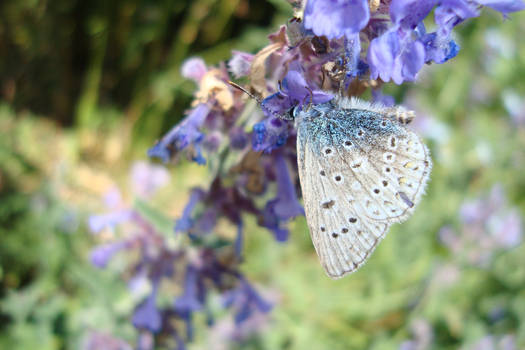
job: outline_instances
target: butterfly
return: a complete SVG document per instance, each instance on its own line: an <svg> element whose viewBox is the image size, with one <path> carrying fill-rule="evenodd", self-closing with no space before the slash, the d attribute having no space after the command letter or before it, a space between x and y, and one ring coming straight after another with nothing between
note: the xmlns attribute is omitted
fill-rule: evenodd
<svg viewBox="0 0 525 350"><path fill-rule="evenodd" d="M329 277L337 279L355 271L365 263L387 232L391 224L401 222L410 217L424 192L433 165L428 148L414 132L406 127L414 119L415 113L400 106L387 107L358 99L339 96L325 103L308 105L304 108L293 107L282 119L294 121L297 132L297 156L299 175L305 208L306 219L313 244L321 263ZM230 81L232 86L244 92L261 104L260 100L245 89Z"/></svg>
<svg viewBox="0 0 525 350"><path fill-rule="evenodd" d="M302 110L293 113L297 132L297 153L299 174L305 209L306 218L312 241L321 263L329 277L337 279L357 270L368 259L388 230L391 224L404 221L412 214L423 193L431 171L432 163L428 149L417 135L405 126L416 116L402 107L386 107L352 98L338 97L326 103L308 106Z"/></svg>

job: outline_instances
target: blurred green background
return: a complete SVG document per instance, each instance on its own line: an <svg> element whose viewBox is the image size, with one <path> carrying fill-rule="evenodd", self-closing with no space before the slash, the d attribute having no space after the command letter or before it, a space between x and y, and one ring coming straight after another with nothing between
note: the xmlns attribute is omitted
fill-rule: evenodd
<svg viewBox="0 0 525 350"><path fill-rule="evenodd" d="M103 332L133 343L137 335L128 320L133 306L117 265L101 271L91 266L87 254L98 241L87 232L86 216L103 209L102 196L112 185L126 191L132 161L145 158L146 149L181 117L191 101L194 85L180 77L179 68L184 59L197 54L213 65L228 59L232 49L254 53L268 43L266 38L291 16L291 9L284 0L257 1L241 0L148 1L8 0L0 2L0 303L0 349L80 349L92 332ZM421 72L418 83L386 87L387 91L419 113L415 126L430 146L435 164L427 194L411 219L402 225L395 225L368 263L355 274L336 282L325 277L308 236L304 218L295 219L290 241L280 245L251 221L247 228L244 273L277 303L259 334L233 347L252 349L417 349L525 349L525 248L519 223L516 245L497 245L498 236L479 243L508 211L518 216L525 215L525 51L525 14L519 12L507 20L486 9L481 17L460 26L456 32L462 48L458 57L443 65L430 65ZM207 183L206 169L191 163L170 168L172 182L160 200L164 212L174 218L180 215L191 186ZM499 206L495 215L478 210L482 222L465 222L465 203L480 198L488 207L493 199L489 195L496 184L505 193L506 204ZM204 320L196 319L197 339L189 348L211 348L216 330L206 328ZM447 243L443 232L449 230L463 243ZM469 236L478 225L482 236ZM497 231L503 236L517 225ZM475 257L489 255L481 264Z"/></svg>

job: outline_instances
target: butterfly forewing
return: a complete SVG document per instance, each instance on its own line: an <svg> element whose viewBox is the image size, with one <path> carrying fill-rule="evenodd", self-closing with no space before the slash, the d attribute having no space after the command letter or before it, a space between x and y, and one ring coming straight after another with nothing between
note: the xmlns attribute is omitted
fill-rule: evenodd
<svg viewBox="0 0 525 350"><path fill-rule="evenodd" d="M333 278L338 278L357 269L369 257L392 223L406 219L418 202L427 180L431 165L427 149L417 136L394 119L377 111L333 108L331 104L314 106L312 111L302 113L297 120L298 135L297 142L299 171L307 221L315 248L328 275Z"/></svg>

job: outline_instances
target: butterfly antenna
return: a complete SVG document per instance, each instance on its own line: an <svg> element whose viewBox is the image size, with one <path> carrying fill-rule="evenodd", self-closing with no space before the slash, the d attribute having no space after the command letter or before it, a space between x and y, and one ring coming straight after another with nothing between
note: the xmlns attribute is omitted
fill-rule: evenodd
<svg viewBox="0 0 525 350"><path fill-rule="evenodd" d="M251 98L257 101L259 105L260 105L262 101L247 90L243 87L231 81L228 81L229 84L233 87L243 92L249 96Z"/></svg>

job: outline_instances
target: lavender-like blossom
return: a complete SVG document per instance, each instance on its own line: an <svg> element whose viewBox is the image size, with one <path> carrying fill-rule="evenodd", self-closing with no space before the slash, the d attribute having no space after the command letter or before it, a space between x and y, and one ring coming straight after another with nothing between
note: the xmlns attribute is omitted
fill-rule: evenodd
<svg viewBox="0 0 525 350"><path fill-rule="evenodd" d="M517 210L508 205L501 185L495 185L489 195L481 197L475 200L465 202L460 209L461 228L457 231L450 227L444 227L439 231L439 236L443 244L449 248L459 259L470 264L486 267L490 264L493 254L498 251L510 249L521 243L523 239L523 230L522 219Z"/></svg>
<svg viewBox="0 0 525 350"><path fill-rule="evenodd" d="M330 39L334 39L339 38L345 35L349 36L362 30L368 22L369 18L369 6L367 0L309 0L306 5L304 22L305 28L310 29L318 36L325 36Z"/></svg>

